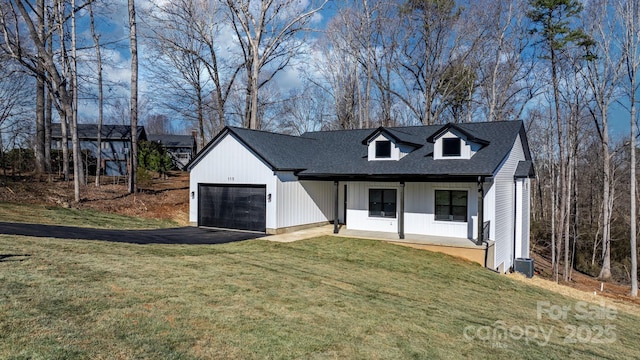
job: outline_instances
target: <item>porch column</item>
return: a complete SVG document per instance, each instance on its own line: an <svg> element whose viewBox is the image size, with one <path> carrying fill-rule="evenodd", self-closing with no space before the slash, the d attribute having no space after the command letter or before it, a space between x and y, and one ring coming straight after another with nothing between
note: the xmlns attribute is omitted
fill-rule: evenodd
<svg viewBox="0 0 640 360"><path fill-rule="evenodd" d="M337 234L339 231L339 181L334 181L335 198L334 205L334 234Z"/></svg>
<svg viewBox="0 0 640 360"><path fill-rule="evenodd" d="M404 231L404 197L405 183L400 181L399 200L398 221L398 231L399 239L403 239L405 238Z"/></svg>
<svg viewBox="0 0 640 360"><path fill-rule="evenodd" d="M478 179L478 213L477 220L478 224L477 225L477 238L476 245L482 245L484 238L483 227L484 229L484 186L483 188L484 183L484 179L479 176Z"/></svg>

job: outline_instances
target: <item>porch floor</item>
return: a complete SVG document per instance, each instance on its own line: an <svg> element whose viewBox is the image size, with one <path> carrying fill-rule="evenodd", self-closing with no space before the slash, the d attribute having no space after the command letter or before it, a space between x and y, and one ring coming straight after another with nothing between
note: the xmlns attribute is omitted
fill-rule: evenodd
<svg viewBox="0 0 640 360"><path fill-rule="evenodd" d="M442 246L475 249L485 249L487 245L476 245L474 240L463 238L448 237L427 235L411 234L405 234L405 239L399 239L397 233L393 233L369 231L346 229L341 226L338 234L331 234L337 236L360 238L372 239L389 241L393 242L420 245Z"/></svg>

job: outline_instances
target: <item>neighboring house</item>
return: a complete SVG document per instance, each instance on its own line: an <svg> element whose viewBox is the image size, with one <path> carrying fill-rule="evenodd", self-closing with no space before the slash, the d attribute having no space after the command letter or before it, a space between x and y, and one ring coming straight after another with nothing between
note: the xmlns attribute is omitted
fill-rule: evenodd
<svg viewBox="0 0 640 360"><path fill-rule="evenodd" d="M148 140L160 143L167 151L169 153L176 168L182 170L186 170L186 166L192 159L196 152L196 138L192 135L154 135L150 134L147 136Z"/></svg>
<svg viewBox="0 0 640 360"><path fill-rule="evenodd" d="M104 175L115 176L122 176L127 174L129 159L129 151L131 140L131 127L127 125L102 125L101 138L102 167ZM98 128L97 124L78 124L78 134L81 150L90 150L94 157L97 157L98 146L97 142ZM52 148L57 150L62 149L62 132L60 123L54 123L52 126ZM137 140L146 140L147 137L143 126L137 126ZM67 136L69 140L68 145L71 149L71 136Z"/></svg>
<svg viewBox="0 0 640 360"><path fill-rule="evenodd" d="M533 166L523 123L519 121L510 121L353 130L314 132L294 136L230 127L225 128L190 162L190 221L200 226L278 233L318 224L334 223L334 231L371 231L397 234L398 239L421 237L422 241L444 247L461 247L483 252L485 266L504 272L511 267L515 258L529 256L529 213L530 179L533 175Z"/></svg>

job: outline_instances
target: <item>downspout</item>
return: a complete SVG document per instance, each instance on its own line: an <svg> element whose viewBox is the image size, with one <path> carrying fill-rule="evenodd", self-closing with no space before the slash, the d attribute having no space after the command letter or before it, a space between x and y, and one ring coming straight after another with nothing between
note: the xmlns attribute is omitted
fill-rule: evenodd
<svg viewBox="0 0 640 360"><path fill-rule="evenodd" d="M339 181L334 181L335 196L334 207L334 229L333 233L336 234L339 232Z"/></svg>
<svg viewBox="0 0 640 360"><path fill-rule="evenodd" d="M476 245L482 245L485 239L484 238L483 228L484 220L484 178L478 175L478 195L479 193L478 202L478 215L477 234L477 238ZM485 250L485 257L486 259L486 254L488 247Z"/></svg>
<svg viewBox="0 0 640 360"><path fill-rule="evenodd" d="M400 197L399 202L400 202L398 218L398 231L399 239L403 239L405 238L404 229L404 198L405 182L401 180L400 185Z"/></svg>
<svg viewBox="0 0 640 360"><path fill-rule="evenodd" d="M516 245L517 223L517 213L518 215L517 208L517 180L518 179L514 178L514 198L513 219L513 240L512 255L512 259L511 270L514 271L515 256L516 249Z"/></svg>

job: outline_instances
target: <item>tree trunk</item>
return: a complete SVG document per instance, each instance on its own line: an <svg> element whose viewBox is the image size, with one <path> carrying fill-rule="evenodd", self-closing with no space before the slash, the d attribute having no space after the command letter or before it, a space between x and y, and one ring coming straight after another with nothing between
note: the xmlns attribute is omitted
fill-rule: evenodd
<svg viewBox="0 0 640 360"><path fill-rule="evenodd" d="M34 147L35 165L36 174L40 175L46 171L45 140L45 70L41 61L37 64L36 87L36 134ZM44 4L44 0L37 0L36 5L37 28L39 40L44 41L45 37ZM41 58L44 55L39 52L38 56Z"/></svg>
<svg viewBox="0 0 640 360"><path fill-rule="evenodd" d="M101 134L103 121L103 84L102 61L99 38L95 30L95 24L92 3L89 3L90 25L91 31L94 42L97 62L98 100L98 113L97 136L96 166L95 182L95 186L100 186L100 179L102 167L102 138Z"/></svg>
<svg viewBox="0 0 640 360"><path fill-rule="evenodd" d="M71 24L72 48L71 71L72 97L70 130L71 131L73 151L74 173L74 196L75 202L80 202L81 198L80 193L80 185L85 183L84 178L83 164L79 138L78 137L78 123L77 114L78 98L77 65L77 52L76 31L75 0L71 0Z"/></svg>
<svg viewBox="0 0 640 360"><path fill-rule="evenodd" d="M630 244L631 266L631 296L637 297L638 293L638 273L637 250L637 230L636 219L637 214L636 201L637 196L636 187L636 143L635 139L636 135L635 127L637 126L635 119L636 119L636 108L635 101L631 101L631 108L630 135L630 148L631 152L630 157ZM634 92L634 97L635 99L635 89Z"/></svg>
<svg viewBox="0 0 640 360"><path fill-rule="evenodd" d="M128 0L129 23L130 29L131 70L131 106L130 110L131 122L131 138L130 161L129 184L129 192L134 194L137 190L136 178L137 166L137 144L138 100L138 65L137 42L135 4L135 0Z"/></svg>

